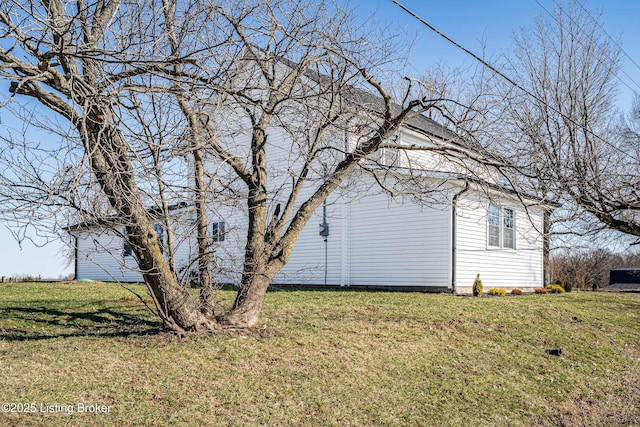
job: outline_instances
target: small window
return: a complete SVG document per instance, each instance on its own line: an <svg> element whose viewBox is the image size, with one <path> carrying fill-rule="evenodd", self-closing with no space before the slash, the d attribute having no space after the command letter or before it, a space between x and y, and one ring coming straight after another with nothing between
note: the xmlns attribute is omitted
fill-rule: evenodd
<svg viewBox="0 0 640 427"><path fill-rule="evenodd" d="M123 236L123 257L130 256L132 256L132 249L129 243L128 242L128 234L126 228L122 230Z"/></svg>
<svg viewBox="0 0 640 427"><path fill-rule="evenodd" d="M154 230L157 236L160 248L161 253L164 253L164 236L165 232L164 228L162 224L157 223L153 225Z"/></svg>
<svg viewBox="0 0 640 427"><path fill-rule="evenodd" d="M214 222L212 226L212 238L213 242L221 242L225 241L226 234L225 229L225 222L221 221L219 222Z"/></svg>
<svg viewBox="0 0 640 427"><path fill-rule="evenodd" d="M487 243L489 247L493 247L515 249L515 213L514 209L508 208L501 208L494 204L490 204L488 209L487 222Z"/></svg>
<svg viewBox="0 0 640 427"><path fill-rule="evenodd" d="M488 246L499 247L500 245L500 212L499 208L495 204L490 204L488 211Z"/></svg>

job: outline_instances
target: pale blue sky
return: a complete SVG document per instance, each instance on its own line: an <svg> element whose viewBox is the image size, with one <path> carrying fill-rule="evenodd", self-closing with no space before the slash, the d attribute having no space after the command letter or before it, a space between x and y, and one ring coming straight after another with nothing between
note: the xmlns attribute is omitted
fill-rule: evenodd
<svg viewBox="0 0 640 427"><path fill-rule="evenodd" d="M477 53L481 53L483 40L488 57L510 50L512 33L519 28L532 26L535 15L543 16L547 13L542 7L553 12L554 0L448 0L403 0L400 2L463 46ZM475 60L425 27L389 0L353 0L352 5L358 14L364 16L375 13L377 19L393 28L402 28L410 35L417 35L417 41L411 59L417 71L421 71L431 64L440 62L452 68L473 65ZM640 64L640 0L590 0L585 3L588 9L596 14L601 13L601 20L607 32L622 44L623 49L631 59L625 56L623 69L630 77L620 75L623 81L620 85L619 107L626 110L630 109L634 89L640 92L640 68L633 61ZM53 242L40 249L28 241L20 248L7 229L8 225L0 222L0 275L13 276L26 274L53 278L72 273L73 269L62 256L62 244ZM566 1L556 0L562 7L566 6ZM43 243L36 235L31 235L37 242ZM2 126L7 125L7 118L1 116L4 120ZM0 89L6 91L6 85L1 85Z"/></svg>

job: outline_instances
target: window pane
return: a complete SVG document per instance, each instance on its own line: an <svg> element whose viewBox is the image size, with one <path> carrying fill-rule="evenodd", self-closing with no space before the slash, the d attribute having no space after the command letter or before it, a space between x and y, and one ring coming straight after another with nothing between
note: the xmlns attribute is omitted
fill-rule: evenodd
<svg viewBox="0 0 640 427"><path fill-rule="evenodd" d="M514 230L512 229L505 229L503 232L503 247L508 248L515 248L514 235Z"/></svg>
<svg viewBox="0 0 640 427"><path fill-rule="evenodd" d="M160 224L155 224L153 225L154 231L155 231L158 238L161 253L164 253L164 227Z"/></svg>
<svg viewBox="0 0 640 427"><path fill-rule="evenodd" d="M503 216L504 214L503 220L505 229L508 228L513 229L514 227L514 211L511 209L504 209L504 211Z"/></svg>
<svg viewBox="0 0 640 427"><path fill-rule="evenodd" d="M488 213L488 220L490 225L499 226L499 210L497 206L493 204L489 206Z"/></svg>
<svg viewBox="0 0 640 427"><path fill-rule="evenodd" d="M504 209L503 214L503 247L508 248L515 248L514 217L514 211L511 209Z"/></svg>
<svg viewBox="0 0 640 427"><path fill-rule="evenodd" d="M489 243L488 241L489 246L494 246L498 247L499 245L499 227L490 225L489 228Z"/></svg>
<svg viewBox="0 0 640 427"><path fill-rule="evenodd" d="M123 231L124 238L123 239L123 256L131 256L132 254L132 249L127 240L128 236L128 234L126 228Z"/></svg>
<svg viewBox="0 0 640 427"><path fill-rule="evenodd" d="M488 245L497 247L500 246L500 221L499 210L496 205L490 204L488 210Z"/></svg>

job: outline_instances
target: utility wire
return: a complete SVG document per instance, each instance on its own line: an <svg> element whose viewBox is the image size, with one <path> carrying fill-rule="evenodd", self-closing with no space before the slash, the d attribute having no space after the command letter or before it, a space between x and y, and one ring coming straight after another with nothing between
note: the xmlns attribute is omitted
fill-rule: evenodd
<svg viewBox="0 0 640 427"><path fill-rule="evenodd" d="M556 0L553 1L556 7L560 12L560 13L564 15L577 27L580 32L584 33L583 28L558 4ZM538 0L534 1L550 16L559 24L561 24L557 16L552 13ZM618 70L623 74L640 90L640 86L625 70L618 66ZM637 91L633 88L625 81L618 75L615 77L632 92L636 93ZM612 58L607 54L607 60L614 62L614 58ZM597 58L596 59L600 65L604 65L603 64L601 59ZM616 43L616 47L623 52L622 48ZM585 47L581 39L577 40ZM613 40L609 35L605 32L609 39ZM589 17L595 21L595 17L594 19L590 14ZM583 7L584 11L588 13Z"/></svg>
<svg viewBox="0 0 640 427"><path fill-rule="evenodd" d="M640 70L640 66L622 47L606 30L600 23L597 19L595 19L592 15L584 6L580 1L578 4L583 10L593 21L609 38L635 66Z"/></svg>
<svg viewBox="0 0 640 427"><path fill-rule="evenodd" d="M458 43L446 35L405 6L397 0L391 0L391 1L417 20L452 44L471 56L478 61L484 66L538 102L539 102L555 113L560 115L564 119L583 129L589 134L614 149L636 161L640 162L638 158L628 153L596 134L592 131L557 109L509 77L482 58Z"/></svg>

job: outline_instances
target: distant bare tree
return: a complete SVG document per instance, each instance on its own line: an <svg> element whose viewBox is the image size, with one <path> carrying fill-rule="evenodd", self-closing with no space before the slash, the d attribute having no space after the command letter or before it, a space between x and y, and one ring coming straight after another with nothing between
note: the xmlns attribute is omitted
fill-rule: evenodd
<svg viewBox="0 0 640 427"><path fill-rule="evenodd" d="M591 250L566 250L555 253L550 259L549 268L551 282L558 281L562 282L567 278L572 281L574 287L578 289L584 289L591 290L594 284L598 287L604 287L608 285L610 273L611 269L622 268L640 268L640 256L637 251L631 251L624 253L616 253L609 250L600 248Z"/></svg>
<svg viewBox="0 0 640 427"><path fill-rule="evenodd" d="M559 234L589 235L604 230L613 230L640 238L640 146L635 138L619 131L615 104L616 88L616 76L620 67L620 54L618 46L610 39L581 3L571 1L567 10L556 8L554 16L547 19L538 19L535 29L519 33L515 38L515 57L508 72L528 93L506 82L500 91L505 95L500 99L499 107L504 112L496 140L502 147L495 147L516 163L518 172L527 176L532 189L562 203L564 208L556 210L554 231Z"/></svg>
<svg viewBox="0 0 640 427"><path fill-rule="evenodd" d="M125 226L121 236L127 239L153 299L159 316L169 328L181 332L229 326L242 328L256 324L269 282L287 262L299 234L316 209L357 170L373 172L392 166L376 158L381 149L398 150L392 141L403 125L430 110L440 119L454 121L453 111L471 112L446 98L434 80L385 78L397 73L405 54L400 39L388 34L373 35L357 26L350 14L331 1L232 1L216 2L163 0L84 2L0 0L0 79L10 83L11 98L3 100L3 106L19 112L18 97L28 97L64 120L59 123L23 114L25 125L42 125L56 131L59 139L43 144L5 134L0 160L7 171L0 182L0 195L5 217L19 218L26 212L45 220L64 217L80 222L103 222L112 217ZM207 231L207 205L220 200L222 194L247 213L246 243L236 299L230 311L216 314L212 293L212 240ZM171 221L171 210L177 201L196 208L197 259L201 292L199 302L183 284L173 250L176 230ZM463 167L472 154L456 145L429 148ZM286 163L269 153L272 138L279 132L288 141ZM169 247L166 252L153 224L163 222ZM452 140L458 136L447 130Z"/></svg>

